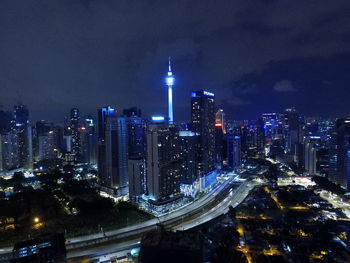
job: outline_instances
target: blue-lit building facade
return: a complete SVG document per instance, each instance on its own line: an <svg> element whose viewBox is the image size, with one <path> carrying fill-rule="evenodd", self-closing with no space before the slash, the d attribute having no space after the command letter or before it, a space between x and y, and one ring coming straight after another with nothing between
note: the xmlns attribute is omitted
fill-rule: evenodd
<svg viewBox="0 0 350 263"><path fill-rule="evenodd" d="M241 137L239 136L228 136L226 137L227 143L227 166L232 169L236 169L241 167L242 163L241 148Z"/></svg>

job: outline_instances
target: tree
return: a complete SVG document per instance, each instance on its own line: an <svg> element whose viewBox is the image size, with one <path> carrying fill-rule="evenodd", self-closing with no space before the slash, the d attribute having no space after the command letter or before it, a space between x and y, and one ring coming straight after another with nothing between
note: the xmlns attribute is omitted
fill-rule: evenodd
<svg viewBox="0 0 350 263"><path fill-rule="evenodd" d="M9 186L9 181L7 180L2 177L0 177L0 188L3 190Z"/></svg>
<svg viewBox="0 0 350 263"><path fill-rule="evenodd" d="M15 192L19 192L23 190L23 185L22 184L18 184L18 183L14 185L13 190Z"/></svg>
<svg viewBox="0 0 350 263"><path fill-rule="evenodd" d="M23 184L25 182L25 178L22 172L15 172L13 175L12 179L12 183L13 185L18 184Z"/></svg>

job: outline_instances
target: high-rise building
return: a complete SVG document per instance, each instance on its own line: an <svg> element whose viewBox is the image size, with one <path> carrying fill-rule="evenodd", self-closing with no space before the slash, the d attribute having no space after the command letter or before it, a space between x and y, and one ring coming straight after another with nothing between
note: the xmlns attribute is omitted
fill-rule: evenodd
<svg viewBox="0 0 350 263"><path fill-rule="evenodd" d="M344 187L350 187L350 118L345 119L337 119L332 136L333 138L330 150L329 177L329 179L333 182L338 184Z"/></svg>
<svg viewBox="0 0 350 263"><path fill-rule="evenodd" d="M128 130L125 117L118 117L117 119L117 123L118 145L118 167L119 185L120 193L124 195L128 193L128 181L129 183L128 174Z"/></svg>
<svg viewBox="0 0 350 263"><path fill-rule="evenodd" d="M241 166L242 162L241 158L241 140L240 136L227 136L227 166L230 168L235 169Z"/></svg>
<svg viewBox="0 0 350 263"><path fill-rule="evenodd" d="M104 143L105 155L104 153L105 158L104 163L105 161L105 167L103 170L103 174L101 174L102 178L104 184L110 187L118 186L119 182L118 173L118 146L117 121L116 117L107 117L105 128L105 138Z"/></svg>
<svg viewBox="0 0 350 263"><path fill-rule="evenodd" d="M304 168L306 172L310 175L315 175L316 173L316 149L315 145L311 142L305 142L304 147Z"/></svg>
<svg viewBox="0 0 350 263"><path fill-rule="evenodd" d="M180 146L181 166L181 183L183 184L192 185L198 178L196 159L197 154L200 147L199 142L199 135L191 131L179 131Z"/></svg>
<svg viewBox="0 0 350 263"><path fill-rule="evenodd" d="M191 105L191 131L199 134L200 146L198 153L197 160L197 170L200 176L201 175L207 174L215 170L215 108L214 93L202 90L198 91L192 92Z"/></svg>
<svg viewBox="0 0 350 263"><path fill-rule="evenodd" d="M262 118L259 118L256 124L256 139L257 153L260 154L264 154L265 146L265 137L264 122Z"/></svg>
<svg viewBox="0 0 350 263"><path fill-rule="evenodd" d="M16 135L18 143L19 163L20 167L31 170L33 169L33 152L32 139L33 141L32 134L32 128L29 122L29 112L25 105L15 105L13 114L15 125L14 129L16 130Z"/></svg>
<svg viewBox="0 0 350 263"><path fill-rule="evenodd" d="M3 132L1 136L2 150L2 156L3 168L4 170L8 170L15 169L20 167L19 160L19 150L18 143L17 134L16 130L13 130L13 129L6 132Z"/></svg>
<svg viewBox="0 0 350 263"><path fill-rule="evenodd" d="M12 113L10 111L6 111L0 110L0 133L6 132L10 130L12 127L14 122Z"/></svg>
<svg viewBox="0 0 350 263"><path fill-rule="evenodd" d="M147 137L147 187L148 193L156 203L161 203L166 202L179 196L180 192L181 166L181 159L179 149L179 133L176 127L162 123L157 124L153 123L148 126Z"/></svg>
<svg viewBox="0 0 350 263"><path fill-rule="evenodd" d="M270 145L272 144L272 140L279 138L280 136L281 131L279 129L279 114L275 113L265 113L263 114L262 115L262 119L264 123L264 128L265 142Z"/></svg>
<svg viewBox="0 0 350 263"><path fill-rule="evenodd" d="M84 161L88 163L89 164L96 164L97 162L97 142L96 129L95 120L91 117L89 117L85 119L85 125L81 127L81 134L83 134L84 135L80 137L83 142L81 144L82 149L81 150L83 156Z"/></svg>
<svg viewBox="0 0 350 263"><path fill-rule="evenodd" d="M53 129L50 131L44 134L42 134L38 136L39 154L39 161L52 160L57 158L58 156L58 148L56 135Z"/></svg>
<svg viewBox="0 0 350 263"><path fill-rule="evenodd" d="M70 129L72 138L72 153L75 154L76 158L76 160L79 160L80 156L80 118L79 109L75 108L72 108L70 114Z"/></svg>
<svg viewBox="0 0 350 263"><path fill-rule="evenodd" d="M127 129L126 124L125 117L108 116L106 120L105 133L105 139L104 143L105 147L105 172L102 176L104 183L108 186L116 189L118 195L122 195L127 194L128 190L128 158L127 135Z"/></svg>
<svg viewBox="0 0 350 263"><path fill-rule="evenodd" d="M131 199L135 201L136 197L141 195L146 194L147 189L146 178L146 163L145 158L141 157L129 157L128 164L129 186L129 195Z"/></svg>
<svg viewBox="0 0 350 263"><path fill-rule="evenodd" d="M288 154L289 152L289 155L293 156L293 160L295 161L297 152L297 145L302 142L301 130L300 119L299 113L297 112L295 108L290 108L285 110L285 132L286 144L285 149Z"/></svg>
<svg viewBox="0 0 350 263"><path fill-rule="evenodd" d="M220 109L216 112L215 123L215 158L216 168L221 169L223 164L223 159L224 153L223 155L224 148L224 144L223 146L224 140L224 135L226 134L225 121L224 117L225 115L222 109Z"/></svg>
<svg viewBox="0 0 350 263"><path fill-rule="evenodd" d="M17 132L18 143L19 149L19 158L20 166L26 169L31 170L33 169L33 144L32 146L33 141L32 130L32 126L29 124L25 124L24 126L20 128Z"/></svg>
<svg viewBox="0 0 350 263"><path fill-rule="evenodd" d="M29 112L25 105L19 104L21 105L16 105L14 108L14 114L15 126L17 127L24 126L24 125L29 123Z"/></svg>
<svg viewBox="0 0 350 263"><path fill-rule="evenodd" d="M127 110L123 110L124 115L126 122L127 127L128 149L128 155L131 157L144 157L146 154L146 125L145 121L141 118L140 113L141 115L141 111L135 107Z"/></svg>
<svg viewBox="0 0 350 263"><path fill-rule="evenodd" d="M173 75L171 67L171 59L169 56L168 67L168 71L167 75L165 79L166 85L168 88L168 118L169 124L172 124L174 122L173 111L173 88L175 81L174 75Z"/></svg>
<svg viewBox="0 0 350 263"><path fill-rule="evenodd" d="M107 119L113 117L117 118L116 117L116 110L115 110L109 106L102 108L98 110L98 142L97 140L98 146L98 169L99 177L100 177L102 181L106 181L106 145L105 141L106 137L106 129Z"/></svg>

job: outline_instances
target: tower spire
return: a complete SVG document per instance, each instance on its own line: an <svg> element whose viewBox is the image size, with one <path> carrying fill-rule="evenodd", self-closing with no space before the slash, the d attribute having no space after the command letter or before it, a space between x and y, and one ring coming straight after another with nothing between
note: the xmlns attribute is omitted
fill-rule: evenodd
<svg viewBox="0 0 350 263"><path fill-rule="evenodd" d="M168 88L168 118L169 124L172 124L174 120L173 119L173 93L172 89L175 81L175 79L171 70L171 58L169 55L168 60L168 71L167 75L165 79L166 84Z"/></svg>
<svg viewBox="0 0 350 263"><path fill-rule="evenodd" d="M169 55L168 60L168 72L171 72L171 58Z"/></svg>

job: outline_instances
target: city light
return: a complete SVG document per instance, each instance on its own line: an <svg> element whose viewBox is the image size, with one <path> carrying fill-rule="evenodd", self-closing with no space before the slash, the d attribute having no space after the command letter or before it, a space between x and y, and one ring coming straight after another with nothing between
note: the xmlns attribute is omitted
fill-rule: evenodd
<svg viewBox="0 0 350 263"><path fill-rule="evenodd" d="M167 76L169 77L166 77L166 85L171 86L173 86L175 81L175 78L171 76Z"/></svg>
<svg viewBox="0 0 350 263"><path fill-rule="evenodd" d="M203 91L203 94L209 96L214 97L214 93L206 91Z"/></svg>
<svg viewBox="0 0 350 263"><path fill-rule="evenodd" d="M238 3L228 0L214 2L206 0L186 2L132 1L107 5L101 1L77 1L73 6L65 0L52 5L48 0L42 6L27 0L25 4L2 2L0 76L2 91L0 113L0 261L13 262L39 261L56 262L78 261L87 262L221 262L350 262L350 132L349 81L350 1L333 1L331 5L325 1L290 1L286 4L277 4L273 1Z"/></svg>
<svg viewBox="0 0 350 263"><path fill-rule="evenodd" d="M165 119L165 117L163 116L152 116L152 121L159 122L160 121L164 121Z"/></svg>

